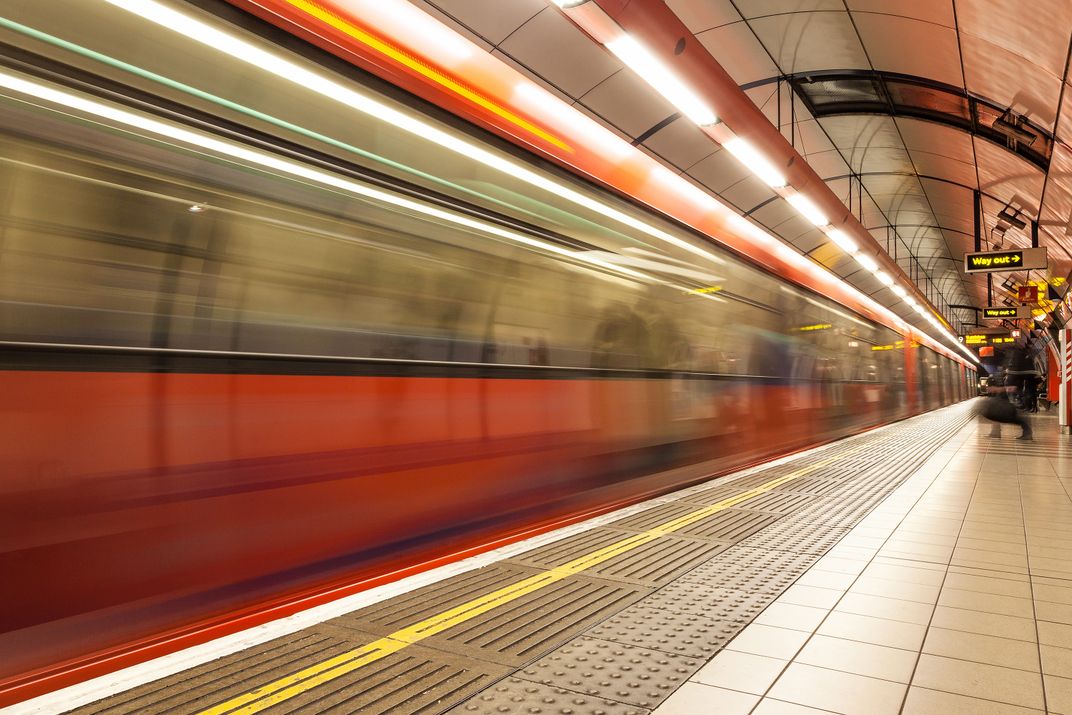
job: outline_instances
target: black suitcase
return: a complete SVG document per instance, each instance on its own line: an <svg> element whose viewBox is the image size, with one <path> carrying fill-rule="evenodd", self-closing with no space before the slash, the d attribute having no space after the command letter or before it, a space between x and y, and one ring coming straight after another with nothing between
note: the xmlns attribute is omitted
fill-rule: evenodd
<svg viewBox="0 0 1072 715"><path fill-rule="evenodd" d="M983 416L992 421L1002 423L1017 423L1016 407L1009 400L999 397L988 397L983 407L982 412Z"/></svg>

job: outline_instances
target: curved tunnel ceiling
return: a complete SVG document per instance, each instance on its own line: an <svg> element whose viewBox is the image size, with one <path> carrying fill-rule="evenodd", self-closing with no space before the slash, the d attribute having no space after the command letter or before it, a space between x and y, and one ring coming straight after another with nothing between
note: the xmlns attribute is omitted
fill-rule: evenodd
<svg viewBox="0 0 1072 715"><path fill-rule="evenodd" d="M1038 220L1040 243L1050 248L1050 274L1066 278L1072 268L1072 96L1068 81L1069 46L1072 39L1072 4L1066 0L1038 0L1027 15L1005 0L665 0L670 8L853 212L889 251L938 306L986 304L986 281L960 272L961 254L974 249L974 192L980 191L983 238L1005 246L1031 244L1030 221ZM511 0L489 14L484 0L410 0L449 23L562 98L596 118L868 293L882 288L853 262L824 250L825 237L704 136L696 126L677 117L672 107L572 24L547 0ZM818 94L838 78L869 85L872 111ZM1014 144L992 127L999 117L1040 137L1025 149L1026 137ZM997 215L1008 206L1026 220L1028 228L1000 230ZM954 313L970 323L970 312Z"/></svg>

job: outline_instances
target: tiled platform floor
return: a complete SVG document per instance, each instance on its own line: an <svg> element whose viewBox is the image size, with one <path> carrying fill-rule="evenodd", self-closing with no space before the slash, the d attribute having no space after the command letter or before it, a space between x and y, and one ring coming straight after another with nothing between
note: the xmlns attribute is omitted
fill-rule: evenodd
<svg viewBox="0 0 1072 715"><path fill-rule="evenodd" d="M962 430L726 647L655 711L659 715L710 713L760 715L832 712L877 715L888 713L936 714L1072 713L1072 437L1059 436L1056 417L1037 416L1034 443L1015 441L1020 429L1005 425L1001 439L989 438L990 424L980 420Z"/></svg>

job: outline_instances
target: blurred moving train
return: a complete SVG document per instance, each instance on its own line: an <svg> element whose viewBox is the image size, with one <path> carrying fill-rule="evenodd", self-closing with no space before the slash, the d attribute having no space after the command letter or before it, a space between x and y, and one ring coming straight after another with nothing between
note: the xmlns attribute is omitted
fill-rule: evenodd
<svg viewBox="0 0 1072 715"><path fill-rule="evenodd" d="M419 563L577 515L669 490L765 457L825 441L967 398L975 376L962 365L834 302L762 271L705 239L460 124L373 78L317 57L371 97L709 252L708 261L532 187L368 117L343 113L314 96L101 2L69 0L5 6L0 73L0 600L0 683L11 684L342 583ZM251 21L241 33L265 49L281 40Z"/></svg>

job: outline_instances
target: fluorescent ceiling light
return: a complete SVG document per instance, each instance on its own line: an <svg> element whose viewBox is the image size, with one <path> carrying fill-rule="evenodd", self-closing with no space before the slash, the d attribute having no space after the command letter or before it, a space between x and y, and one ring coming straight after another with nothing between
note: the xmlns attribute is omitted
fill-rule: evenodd
<svg viewBox="0 0 1072 715"><path fill-rule="evenodd" d="M864 253L857 253L854 257L858 263L870 272L874 272L880 270L877 262L871 255Z"/></svg>
<svg viewBox="0 0 1072 715"><path fill-rule="evenodd" d="M907 299L907 290L901 285L897 284L892 286L892 291L899 297L903 299Z"/></svg>
<svg viewBox="0 0 1072 715"><path fill-rule="evenodd" d="M895 280L886 272L881 270L877 270L874 274L879 281L886 286L893 286Z"/></svg>
<svg viewBox="0 0 1072 715"><path fill-rule="evenodd" d="M838 229L833 229L827 232L827 236L846 253L855 254L859 249L858 244L842 230Z"/></svg>
<svg viewBox="0 0 1072 715"><path fill-rule="evenodd" d="M684 115L700 127L716 124L718 120L712 109L697 95L669 68L655 55L628 34L624 34L606 43L606 47Z"/></svg>
<svg viewBox="0 0 1072 715"><path fill-rule="evenodd" d="M722 145L727 150L748 169L771 188L781 188L786 186L787 182L785 177L779 170L748 142L735 136Z"/></svg>
<svg viewBox="0 0 1072 715"><path fill-rule="evenodd" d="M813 202L801 193L794 192L785 199L810 222L819 227L827 225L829 222L825 215Z"/></svg>

